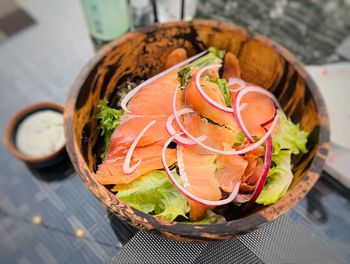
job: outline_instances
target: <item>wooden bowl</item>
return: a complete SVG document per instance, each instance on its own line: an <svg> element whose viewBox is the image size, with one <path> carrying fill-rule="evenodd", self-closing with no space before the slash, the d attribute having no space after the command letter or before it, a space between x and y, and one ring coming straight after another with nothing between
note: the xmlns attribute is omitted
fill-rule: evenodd
<svg viewBox="0 0 350 264"><path fill-rule="evenodd" d="M329 125L326 108L317 87L303 67L289 51L274 42L260 35L248 33L244 28L231 24L205 20L196 20L192 22L180 21L150 26L140 31L128 33L101 49L81 72L72 88L65 110L65 129L68 153L76 169L87 187L110 211L133 226L142 229L174 239L188 241L230 239L252 231L284 214L306 195L318 179L323 167L329 149ZM129 80L137 82L148 78L163 70L167 56L176 47L185 47L191 57L210 46L235 53L241 62L242 78L248 82L255 83L268 89L275 94L287 115L295 122L300 122L302 128L310 133L308 145L309 152L295 159L294 179L286 195L275 204L264 207L260 206L242 218L222 224L200 226L184 224L162 220L134 209L115 197L108 189L97 182L92 174L96 169L98 159L96 151L101 144L95 116L98 110L96 106L101 98L106 97L114 106L119 99L117 87Z"/></svg>
<svg viewBox="0 0 350 264"><path fill-rule="evenodd" d="M14 114L14 115L10 120L5 130L4 137L4 142L9 152L15 157L23 161L29 165L35 167L44 167L49 166L61 160L66 152L65 149L65 145L56 151L48 155L41 157L32 157L24 154L19 151L16 146L15 142L15 138L18 127L21 122L27 117L36 112L44 110L51 110L59 112L63 114L64 108L63 106L54 102L43 101L28 105L23 108Z"/></svg>

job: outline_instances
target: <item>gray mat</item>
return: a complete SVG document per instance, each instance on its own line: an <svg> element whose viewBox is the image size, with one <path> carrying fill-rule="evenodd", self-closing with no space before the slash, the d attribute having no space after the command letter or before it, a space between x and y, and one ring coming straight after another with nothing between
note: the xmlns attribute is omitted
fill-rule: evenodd
<svg viewBox="0 0 350 264"><path fill-rule="evenodd" d="M170 240L140 231L127 243L123 250L111 260L111 263L343 263L328 249L323 246L304 228L287 217L283 217L256 231L234 240L197 244L184 243Z"/></svg>

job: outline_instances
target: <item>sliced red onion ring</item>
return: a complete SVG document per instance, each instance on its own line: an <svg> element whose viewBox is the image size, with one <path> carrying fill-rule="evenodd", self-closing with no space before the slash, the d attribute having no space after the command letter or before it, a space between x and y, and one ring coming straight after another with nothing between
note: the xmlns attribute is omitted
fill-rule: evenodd
<svg viewBox="0 0 350 264"><path fill-rule="evenodd" d="M183 156L183 146L180 144L178 144L177 147L177 164L179 169L179 173L183 183L183 187L186 188L189 186L189 183L187 175L185 171Z"/></svg>
<svg viewBox="0 0 350 264"><path fill-rule="evenodd" d="M263 127L271 123L271 121L272 123L276 114L277 114L275 110L275 115L268 120L264 122L261 124L259 125Z"/></svg>
<svg viewBox="0 0 350 264"><path fill-rule="evenodd" d="M257 86L247 86L246 88L238 92L235 98L233 107L234 111L234 115L240 128L246 137L250 142L254 142L253 138L246 127L243 121L241 114L240 106L240 102L244 95L250 92L255 92L263 94L270 98L274 103L276 107L280 108L280 104L279 103L273 94L268 91L267 90ZM273 118L275 119L276 114Z"/></svg>
<svg viewBox="0 0 350 264"><path fill-rule="evenodd" d="M126 174L130 174L134 172L140 164L142 161L142 159L139 160L134 166L130 167L130 163L131 161L132 155L138 143L142 137L147 131L148 129L156 123L156 120L153 120L149 123L148 123L138 135L133 142L130 147L126 155L125 159L123 163L123 172Z"/></svg>
<svg viewBox="0 0 350 264"><path fill-rule="evenodd" d="M243 149L237 150L220 150L209 146L200 141L192 135L189 132L183 125L179 117L180 116L176 108L177 89L175 89L175 91L173 95L173 100L172 107L174 116L177 123L180 128L185 135L194 141L199 145L204 148L215 153L221 154L224 155L234 155L243 154L253 150L263 144L273 131L277 123L278 119L278 115L276 115L270 127L263 137L259 140L255 142L247 147Z"/></svg>
<svg viewBox="0 0 350 264"><path fill-rule="evenodd" d="M225 112L233 113L233 109L229 107L224 106L218 103L209 97L204 91L201 86L200 82L200 78L203 73L208 70L214 68L218 68L222 66L221 64L210 64L212 65L208 65L200 69L197 73L195 77L195 81L196 87L198 91L205 101L209 104L215 108Z"/></svg>
<svg viewBox="0 0 350 264"><path fill-rule="evenodd" d="M191 193L178 183L169 168L166 159L166 152L167 148L177 135L180 135L184 133L180 133L170 137L167 141L163 146L162 151L162 163L165 171L175 187L184 195L189 199L206 206L218 206L226 204L232 202L236 196L238 192L240 184L238 183L235 185L231 193L228 198L224 199L225 200L214 201L203 199Z"/></svg>
<svg viewBox="0 0 350 264"><path fill-rule="evenodd" d="M176 69L186 65L202 56L208 52L207 50L206 50L199 53L194 56L187 59L171 67L160 73L145 81L133 89L122 99L121 104L121 108L125 110L126 112L130 112L127 108L127 104L136 93L144 87L158 79L162 77Z"/></svg>
<svg viewBox="0 0 350 264"><path fill-rule="evenodd" d="M167 131L171 136L176 134L176 132L172 125L172 123L174 119L174 114L173 114L169 116L166 123L166 129ZM186 145L196 145L197 143L191 139L189 138L185 138L181 136L177 136L174 140L178 143ZM194 110L190 108L185 108L179 111L178 110L178 115L181 115L189 113L194 113ZM207 137L203 135L203 136L198 137L197 140L202 141L204 141Z"/></svg>
<svg viewBox="0 0 350 264"><path fill-rule="evenodd" d="M272 140L271 136L269 136L266 141L266 148L264 160L264 164L263 169L259 178L257 182L256 187L253 193L251 194L238 194L234 200L235 203L243 203L248 202L248 203L244 208L243 210L246 210L250 208L254 203L260 194L263 188L267 178L270 169L272 156Z"/></svg>

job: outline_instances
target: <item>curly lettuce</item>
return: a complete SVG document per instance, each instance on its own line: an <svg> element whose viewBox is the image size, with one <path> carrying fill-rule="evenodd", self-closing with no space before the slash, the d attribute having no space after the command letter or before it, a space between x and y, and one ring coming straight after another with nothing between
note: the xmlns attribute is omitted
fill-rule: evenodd
<svg viewBox="0 0 350 264"><path fill-rule="evenodd" d="M97 117L99 121L99 127L101 131L101 135L104 136L104 146L103 151L101 155L102 160L105 156L110 142L111 136L117 126L121 123L121 119L124 113L124 110L120 109L115 109L108 106L108 101L104 99L105 100L100 100L97 106L99 110Z"/></svg>

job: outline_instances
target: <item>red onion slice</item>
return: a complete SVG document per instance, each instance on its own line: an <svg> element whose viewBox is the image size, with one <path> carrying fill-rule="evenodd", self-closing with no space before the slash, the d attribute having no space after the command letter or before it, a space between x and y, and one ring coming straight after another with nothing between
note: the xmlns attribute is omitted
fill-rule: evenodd
<svg viewBox="0 0 350 264"><path fill-rule="evenodd" d="M165 144L163 145L161 159L162 157L162 162L164 169L174 186L184 195L189 199L206 206L218 206L226 204L232 202L236 196L238 192L240 184L238 183L235 185L231 193L228 198L224 199L225 200L214 201L203 199L191 193L178 183L169 168L166 159L166 152L167 148L177 135L181 135L183 133L179 133L169 138Z"/></svg>
<svg viewBox="0 0 350 264"><path fill-rule="evenodd" d="M267 178L270 169L272 157L272 140L271 136L269 136L266 141L266 147L263 170L257 183L257 185L253 193L251 198L248 202L244 209L245 210L246 210L252 207L254 203L260 194L263 188Z"/></svg>
<svg viewBox="0 0 350 264"><path fill-rule="evenodd" d="M135 94L139 91L144 87L160 78L173 71L174 70L186 65L202 56L208 52L209 51L205 50L192 57L189 58L171 67L160 73L145 81L133 89L122 99L121 104L121 108L125 110L125 112L130 112L127 108L127 104Z"/></svg>
<svg viewBox="0 0 350 264"><path fill-rule="evenodd" d="M195 77L195 81L196 87L198 91L205 101L209 104L215 108L224 112L226 112L233 113L233 109L229 107L224 106L218 103L209 97L204 91L201 86L200 82L200 78L203 73L208 70L214 68L218 68L222 66L221 64L210 64L212 65L208 65L200 69L197 73Z"/></svg>
<svg viewBox="0 0 350 264"><path fill-rule="evenodd" d="M173 111L174 116L177 123L180 128L185 135L194 141L199 145L204 148L215 153L221 154L224 155L234 155L243 154L253 150L263 144L269 136L270 136L274 129L277 124L278 119L278 115L276 115L269 129L261 139L254 143L243 149L237 150L227 150L227 151L214 148L207 145L202 142L189 133L189 132L183 125L179 117L180 116L178 112L180 112L176 110L176 106L177 88L174 92L173 97L173 101L172 105Z"/></svg>
<svg viewBox="0 0 350 264"><path fill-rule="evenodd" d="M272 156L272 140L271 136L269 136L266 141L266 148L264 160L264 164L263 169L259 178L256 184L256 188L252 194L241 194L239 193L235 198L233 203L237 203L241 204L247 202L248 202L244 209L245 210L249 209L254 203L260 194L263 188L266 181L271 164Z"/></svg>
<svg viewBox="0 0 350 264"><path fill-rule="evenodd" d="M156 123L156 120L153 120L149 123L148 123L138 135L133 142L130 147L126 155L125 159L123 163L123 172L126 174L130 174L134 172L140 164L142 161L142 159L139 160L134 166L130 167L130 163L131 161L132 155L138 143L142 137L147 131L148 129Z"/></svg>
<svg viewBox="0 0 350 264"><path fill-rule="evenodd" d="M177 133L174 128L173 129L172 123L175 117L174 118L174 114L173 114L169 116L166 122L166 129L167 131L171 136L176 134ZM181 136L176 136L174 139L177 143L185 145L194 145L198 144L196 142L189 138L185 138ZM185 108L179 111L178 110L178 115L181 115L189 113L194 113L194 110L190 108ZM203 135L203 136L198 137L197 140L202 141L204 141L207 137Z"/></svg>
<svg viewBox="0 0 350 264"><path fill-rule="evenodd" d="M246 88L238 92L235 98L233 107L234 111L234 115L240 128L246 137L250 142L254 142L253 138L246 127L244 123L241 115L240 102L244 95L250 92L255 92L263 94L271 99L274 103L276 107L280 108L280 104L279 103L273 94L268 91L267 90L257 86L247 86ZM276 115L273 118L274 121Z"/></svg>
<svg viewBox="0 0 350 264"><path fill-rule="evenodd" d="M272 122L273 122L274 118L277 113L275 110L275 115L268 120L260 124L260 126L264 127L268 125Z"/></svg>

